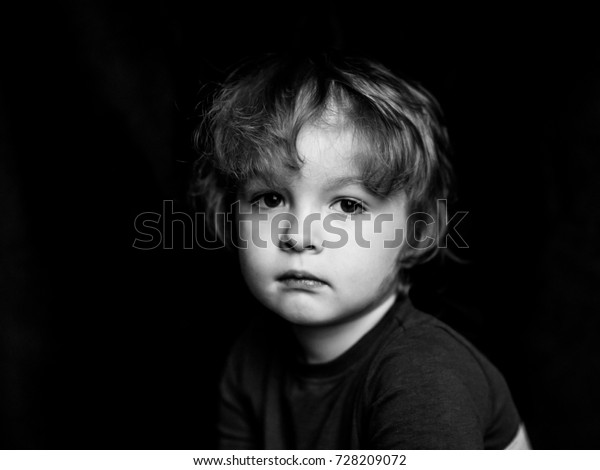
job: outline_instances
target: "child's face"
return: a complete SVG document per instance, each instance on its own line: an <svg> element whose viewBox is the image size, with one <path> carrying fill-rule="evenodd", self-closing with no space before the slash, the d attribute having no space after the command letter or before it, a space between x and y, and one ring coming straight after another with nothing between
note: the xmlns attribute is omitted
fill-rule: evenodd
<svg viewBox="0 0 600 470"><path fill-rule="evenodd" d="M251 291L264 305L292 323L300 325L329 325L348 321L367 314L397 290L397 260L403 247L402 239L406 229L406 199L403 193L383 199L369 192L360 182L360 175L353 162L360 149L360 142L351 129L334 126L305 126L298 136L297 149L304 162L301 169L279 179L280 184L266 183L259 179L247 182L240 192L240 213L260 212L265 220L239 223L239 233L241 240L249 240L248 247L239 249L242 272ZM283 221L277 228L277 221L288 217L298 221L292 231ZM262 246L253 242L252 229L254 223L254 241L262 240Z"/></svg>

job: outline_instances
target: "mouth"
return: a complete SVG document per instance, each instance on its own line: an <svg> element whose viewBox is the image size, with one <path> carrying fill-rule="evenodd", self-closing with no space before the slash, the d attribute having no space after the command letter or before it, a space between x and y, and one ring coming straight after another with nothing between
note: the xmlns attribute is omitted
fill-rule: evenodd
<svg viewBox="0 0 600 470"><path fill-rule="evenodd" d="M289 288L296 289L312 290L327 286L327 282L319 278L308 272L304 271L290 270L277 277L277 281Z"/></svg>

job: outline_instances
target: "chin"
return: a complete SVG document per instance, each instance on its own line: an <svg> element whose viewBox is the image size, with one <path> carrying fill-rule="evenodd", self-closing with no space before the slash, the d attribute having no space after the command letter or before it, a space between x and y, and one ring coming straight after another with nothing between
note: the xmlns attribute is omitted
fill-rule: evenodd
<svg viewBox="0 0 600 470"><path fill-rule="evenodd" d="M312 309L308 310L276 310L276 313L290 323L299 326L310 326L315 327L330 326L344 322L348 317L348 316L329 311Z"/></svg>
<svg viewBox="0 0 600 470"><path fill-rule="evenodd" d="M276 310L277 314L287 321L293 324L301 326L306 326L315 325L320 323L324 320L318 316L319 315L313 311L308 312L304 311L300 311L294 310L295 311L283 310Z"/></svg>
<svg viewBox="0 0 600 470"><path fill-rule="evenodd" d="M288 306L280 305L273 309L274 312L287 321L295 325L302 326L316 326L328 324L332 322L331 313L313 307L305 306L300 307L298 306Z"/></svg>

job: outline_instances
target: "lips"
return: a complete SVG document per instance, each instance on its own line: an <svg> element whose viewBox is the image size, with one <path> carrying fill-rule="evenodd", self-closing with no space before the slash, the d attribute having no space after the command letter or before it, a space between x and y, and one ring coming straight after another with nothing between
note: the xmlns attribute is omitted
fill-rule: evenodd
<svg viewBox="0 0 600 470"><path fill-rule="evenodd" d="M278 281L291 288L308 289L314 289L326 286L328 283L322 279L306 271L289 270L277 277Z"/></svg>

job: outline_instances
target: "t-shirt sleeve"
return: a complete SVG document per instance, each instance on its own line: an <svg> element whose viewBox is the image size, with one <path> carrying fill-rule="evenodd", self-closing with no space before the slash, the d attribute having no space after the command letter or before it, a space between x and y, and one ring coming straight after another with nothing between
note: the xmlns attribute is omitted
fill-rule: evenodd
<svg viewBox="0 0 600 470"><path fill-rule="evenodd" d="M471 351L443 334L425 335L421 337L408 337L401 346L392 348L378 361L377 366L369 380L368 404L364 429L366 446L371 449L478 449L489 448L488 429L492 428L496 434L494 446L502 447L508 445L518 429L519 419L504 380L493 366Z"/></svg>

